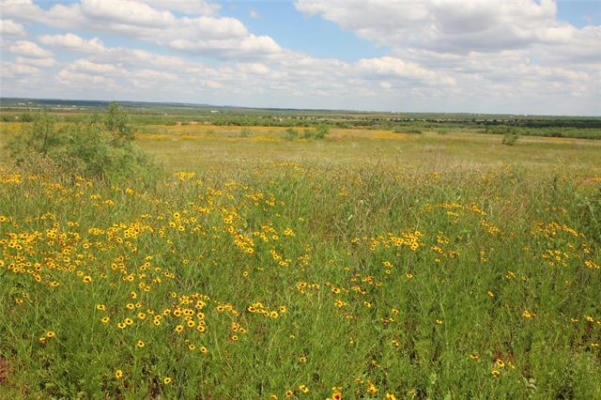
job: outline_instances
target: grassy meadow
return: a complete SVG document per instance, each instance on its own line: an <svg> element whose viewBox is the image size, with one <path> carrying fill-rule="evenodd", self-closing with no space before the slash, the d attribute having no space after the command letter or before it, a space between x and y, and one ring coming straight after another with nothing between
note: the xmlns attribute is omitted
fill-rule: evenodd
<svg viewBox="0 0 601 400"><path fill-rule="evenodd" d="M154 182L145 183L135 177L112 183L81 176L69 179L49 173L32 173L15 166L7 150L0 151L0 398L173 399L601 399L601 140L527 136L510 146L502 144L502 137L458 129L447 133L427 128L418 134L389 129L332 128L325 139L304 139L303 129L272 126L171 125L138 123L135 142L164 168ZM24 123L2 122L0 145L19 133Z"/></svg>

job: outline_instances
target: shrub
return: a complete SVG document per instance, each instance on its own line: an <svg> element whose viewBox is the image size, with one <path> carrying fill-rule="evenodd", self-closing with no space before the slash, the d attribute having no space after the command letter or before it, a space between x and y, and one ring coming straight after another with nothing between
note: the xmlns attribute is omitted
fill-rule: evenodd
<svg viewBox="0 0 601 400"><path fill-rule="evenodd" d="M515 144L519 138L519 136L516 132L516 131L512 129L508 129L503 135L502 144L506 145L510 145L510 146Z"/></svg>
<svg viewBox="0 0 601 400"><path fill-rule="evenodd" d="M319 125L312 130L306 129L304 131L303 138L308 139L324 139L329 133L329 126L325 125Z"/></svg>
<svg viewBox="0 0 601 400"><path fill-rule="evenodd" d="M252 134L252 130L248 128L242 128L240 132L240 137L247 137L251 135Z"/></svg>
<svg viewBox="0 0 601 400"><path fill-rule="evenodd" d="M290 127L286 129L286 133L287 133L286 139L292 140L298 137L298 131L291 127Z"/></svg>
<svg viewBox="0 0 601 400"><path fill-rule="evenodd" d="M329 126L325 125L321 125L317 127L314 132L314 138L317 139L324 139L329 133Z"/></svg>
<svg viewBox="0 0 601 400"><path fill-rule="evenodd" d="M16 164L34 173L43 174L55 173L59 175L72 178L79 176L109 181L117 181L134 177L147 178L159 171L135 144L133 130L127 122L127 116L117 104L111 104L103 122L99 122L95 117L85 124L72 124L57 129L55 118L45 113L38 114L29 130L12 138L7 145L10 154Z"/></svg>

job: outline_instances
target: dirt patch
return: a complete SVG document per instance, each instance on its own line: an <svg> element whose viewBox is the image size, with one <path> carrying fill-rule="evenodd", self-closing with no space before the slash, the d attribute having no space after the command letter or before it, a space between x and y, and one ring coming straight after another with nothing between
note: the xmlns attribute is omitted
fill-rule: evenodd
<svg viewBox="0 0 601 400"><path fill-rule="evenodd" d="M9 366L8 362L2 358L0 358L0 385L6 384L8 380Z"/></svg>

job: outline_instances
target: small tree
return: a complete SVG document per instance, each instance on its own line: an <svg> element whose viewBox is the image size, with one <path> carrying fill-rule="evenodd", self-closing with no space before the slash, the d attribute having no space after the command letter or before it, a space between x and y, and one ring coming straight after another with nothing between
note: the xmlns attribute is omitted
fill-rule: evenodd
<svg viewBox="0 0 601 400"><path fill-rule="evenodd" d="M127 123L127 115L117 105L111 104L103 124L91 120L87 123L66 125L57 130L54 118L46 113L39 114L29 130L12 138L7 145L10 153L16 164L34 173L47 174L52 171L58 175L68 177L83 176L109 181L127 179L132 177L151 178L158 170L133 142L134 138L133 131Z"/></svg>
<svg viewBox="0 0 601 400"><path fill-rule="evenodd" d="M116 102L111 102L109 105L105 123L106 129L115 136L115 140L120 141L132 141L134 138L134 133L132 128L129 124L129 119L125 110Z"/></svg>
<svg viewBox="0 0 601 400"><path fill-rule="evenodd" d="M508 128L504 134L502 140L502 144L511 146L515 144L519 138L519 136L516 131L512 128Z"/></svg>

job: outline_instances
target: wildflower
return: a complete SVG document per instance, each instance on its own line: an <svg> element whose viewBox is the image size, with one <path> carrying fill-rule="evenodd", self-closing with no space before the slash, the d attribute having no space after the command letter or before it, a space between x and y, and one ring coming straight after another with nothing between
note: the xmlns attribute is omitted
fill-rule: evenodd
<svg viewBox="0 0 601 400"><path fill-rule="evenodd" d="M163 383L166 385L168 385L172 383L172 378L168 377L166 377L163 379Z"/></svg>
<svg viewBox="0 0 601 400"><path fill-rule="evenodd" d="M501 374L498 370L494 369L496 370L492 370L491 373L494 377L499 377Z"/></svg>
<svg viewBox="0 0 601 400"><path fill-rule="evenodd" d="M104 311L106 310L106 306L103 304L97 304L96 307L96 309L100 311Z"/></svg>
<svg viewBox="0 0 601 400"><path fill-rule="evenodd" d="M101 323L106 324L110 321L110 318L107 316L104 317L100 319Z"/></svg>
<svg viewBox="0 0 601 400"><path fill-rule="evenodd" d="M177 325L175 329L175 330L177 333L181 333L184 329L185 328L181 325Z"/></svg>
<svg viewBox="0 0 601 400"><path fill-rule="evenodd" d="M526 319L530 319L534 317L536 315L526 310L524 310L521 315L522 315L522 317Z"/></svg>
<svg viewBox="0 0 601 400"><path fill-rule="evenodd" d="M123 376L123 371L119 369L117 369L114 374L116 379L121 379Z"/></svg>
<svg viewBox="0 0 601 400"><path fill-rule="evenodd" d="M138 348L142 348L146 345L145 344L142 340L138 340L136 345L137 345Z"/></svg>
<svg viewBox="0 0 601 400"><path fill-rule="evenodd" d="M299 386L299 390L303 393L305 394L309 392L311 390L305 385L303 384Z"/></svg>
<svg viewBox="0 0 601 400"><path fill-rule="evenodd" d="M294 396L294 394L292 390L287 390L285 393L285 397L288 398L290 398Z"/></svg>
<svg viewBox="0 0 601 400"><path fill-rule="evenodd" d="M135 322L130 318L126 318L124 321L126 325L131 325Z"/></svg>
<svg viewBox="0 0 601 400"><path fill-rule="evenodd" d="M479 360L479 354L475 352L471 354L470 357L472 360L477 361Z"/></svg>
<svg viewBox="0 0 601 400"><path fill-rule="evenodd" d="M202 354L207 354L208 350L205 346L201 346L199 350Z"/></svg>
<svg viewBox="0 0 601 400"><path fill-rule="evenodd" d="M443 324L443 320L439 319L437 319L436 318L435 323L439 325Z"/></svg>
<svg viewBox="0 0 601 400"><path fill-rule="evenodd" d="M397 400L396 396L394 394L390 393L387 392L385 396L385 400Z"/></svg>
<svg viewBox="0 0 601 400"><path fill-rule="evenodd" d="M368 386L367 393L370 395L374 395L378 392L378 388L375 386L371 380L368 381Z"/></svg>
<svg viewBox="0 0 601 400"><path fill-rule="evenodd" d="M47 338L51 338L55 337L55 332L51 330L49 331L47 331L46 336Z"/></svg>
<svg viewBox="0 0 601 400"><path fill-rule="evenodd" d="M83 277L82 281L85 283L91 283L92 281L92 277L87 275Z"/></svg>

